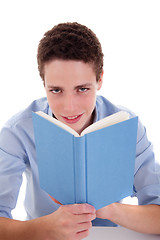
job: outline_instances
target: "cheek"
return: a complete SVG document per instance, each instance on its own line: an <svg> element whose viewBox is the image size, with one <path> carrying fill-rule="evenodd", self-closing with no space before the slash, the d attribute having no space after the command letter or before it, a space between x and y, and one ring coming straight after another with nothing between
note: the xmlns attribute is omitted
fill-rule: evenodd
<svg viewBox="0 0 160 240"><path fill-rule="evenodd" d="M56 109L60 109L60 105L62 105L59 103L61 102L56 99L53 99L53 96L51 94L47 94L47 97L48 103L53 113L54 112L58 110Z"/></svg>
<svg viewBox="0 0 160 240"><path fill-rule="evenodd" d="M87 96L88 97L84 99L83 103L84 107L89 111L87 112L92 112L94 110L96 101L96 97L93 93L93 95Z"/></svg>

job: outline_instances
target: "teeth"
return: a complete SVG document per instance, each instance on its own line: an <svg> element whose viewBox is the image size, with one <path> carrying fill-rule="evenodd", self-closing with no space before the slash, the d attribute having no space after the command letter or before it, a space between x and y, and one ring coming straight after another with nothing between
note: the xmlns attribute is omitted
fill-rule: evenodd
<svg viewBox="0 0 160 240"><path fill-rule="evenodd" d="M67 119L75 119L79 116L75 116L73 117L67 117Z"/></svg>

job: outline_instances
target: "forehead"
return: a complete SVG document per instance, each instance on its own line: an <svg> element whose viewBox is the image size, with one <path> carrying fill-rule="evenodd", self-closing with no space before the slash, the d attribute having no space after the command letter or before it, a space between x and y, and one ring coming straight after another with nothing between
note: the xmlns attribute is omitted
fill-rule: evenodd
<svg viewBox="0 0 160 240"><path fill-rule="evenodd" d="M74 81L78 83L80 80L80 82L91 81L96 80L96 75L94 70L92 64L81 62L83 61L65 60L53 60L45 64L44 69L44 75L45 81L49 82L52 81L60 82L67 81Z"/></svg>

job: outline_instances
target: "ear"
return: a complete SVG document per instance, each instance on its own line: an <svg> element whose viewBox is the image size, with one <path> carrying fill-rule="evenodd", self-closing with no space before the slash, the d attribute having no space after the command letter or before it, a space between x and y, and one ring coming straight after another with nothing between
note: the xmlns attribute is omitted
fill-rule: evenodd
<svg viewBox="0 0 160 240"><path fill-rule="evenodd" d="M97 83L97 90L100 90L102 86L103 81L103 77L104 71L102 71L101 76Z"/></svg>

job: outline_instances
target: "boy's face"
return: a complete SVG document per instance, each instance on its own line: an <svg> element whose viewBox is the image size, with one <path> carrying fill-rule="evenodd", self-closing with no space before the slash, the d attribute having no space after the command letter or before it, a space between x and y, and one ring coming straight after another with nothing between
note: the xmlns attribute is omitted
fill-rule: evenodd
<svg viewBox="0 0 160 240"><path fill-rule="evenodd" d="M44 77L45 88L49 105L53 113L58 120L64 123L69 126L73 129L80 134L82 131L84 129L92 123L92 114L95 107L96 97L96 91L100 89L102 84L102 79L100 79L98 83L96 80L96 75L91 65L87 63L81 61L65 60L54 60L45 64L44 71Z"/></svg>

